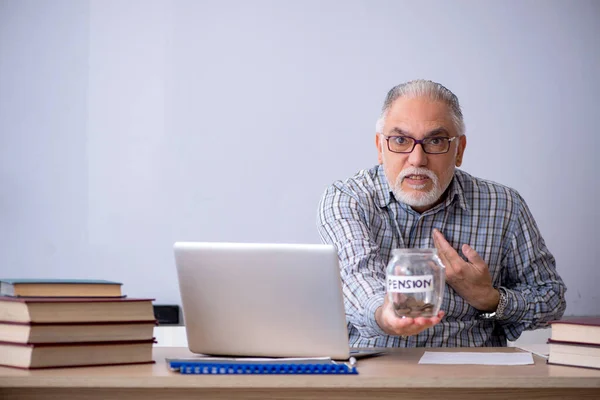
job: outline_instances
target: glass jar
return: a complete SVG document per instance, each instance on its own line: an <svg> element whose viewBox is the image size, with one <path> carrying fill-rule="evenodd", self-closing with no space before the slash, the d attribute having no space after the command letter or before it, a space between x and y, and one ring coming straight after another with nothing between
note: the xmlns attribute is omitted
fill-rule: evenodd
<svg viewBox="0 0 600 400"><path fill-rule="evenodd" d="M428 317L437 316L442 303L445 285L445 268L441 261L436 248L426 249L394 249L387 267L386 281L387 285L387 294L397 316L402 318L407 317Z"/></svg>

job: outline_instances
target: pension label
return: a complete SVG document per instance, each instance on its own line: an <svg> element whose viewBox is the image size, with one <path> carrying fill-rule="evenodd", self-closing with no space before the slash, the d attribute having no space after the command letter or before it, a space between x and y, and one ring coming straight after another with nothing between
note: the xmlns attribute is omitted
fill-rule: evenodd
<svg viewBox="0 0 600 400"><path fill-rule="evenodd" d="M388 276L387 281L387 292L404 293L427 292L434 290L433 284L434 282L433 275L423 275L419 276Z"/></svg>

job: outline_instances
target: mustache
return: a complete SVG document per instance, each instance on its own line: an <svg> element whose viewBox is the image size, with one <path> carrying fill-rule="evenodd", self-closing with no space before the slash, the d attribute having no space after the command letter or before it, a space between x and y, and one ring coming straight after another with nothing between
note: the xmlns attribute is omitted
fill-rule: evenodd
<svg viewBox="0 0 600 400"><path fill-rule="evenodd" d="M437 177L432 171L425 168L414 167L410 167L401 171L397 179L399 181L410 175L422 175L426 176L430 179L435 182L437 181Z"/></svg>

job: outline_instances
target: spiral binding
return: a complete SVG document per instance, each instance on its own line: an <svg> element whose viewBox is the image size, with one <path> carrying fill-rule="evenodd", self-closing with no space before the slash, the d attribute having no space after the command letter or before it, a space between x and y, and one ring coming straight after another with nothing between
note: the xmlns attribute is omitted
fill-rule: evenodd
<svg viewBox="0 0 600 400"><path fill-rule="evenodd" d="M171 362L170 368L177 370L182 374L358 374L356 367L345 364L272 364L267 363L263 364L227 363L209 363L203 362L201 365L193 362Z"/></svg>

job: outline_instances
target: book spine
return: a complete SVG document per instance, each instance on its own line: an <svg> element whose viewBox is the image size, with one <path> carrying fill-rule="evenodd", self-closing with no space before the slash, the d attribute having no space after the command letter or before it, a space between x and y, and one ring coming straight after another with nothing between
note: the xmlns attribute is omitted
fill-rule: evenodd
<svg viewBox="0 0 600 400"><path fill-rule="evenodd" d="M561 366L572 367L581 368L595 370L600 370L600 365L599 367L587 366L582 365L574 364L559 363L548 360L547 360L546 364L551 365Z"/></svg>

